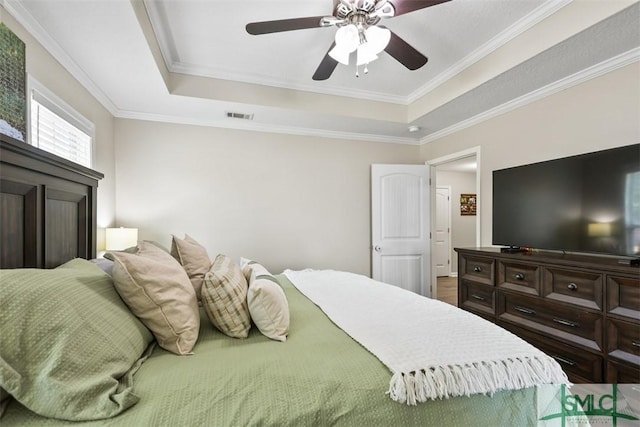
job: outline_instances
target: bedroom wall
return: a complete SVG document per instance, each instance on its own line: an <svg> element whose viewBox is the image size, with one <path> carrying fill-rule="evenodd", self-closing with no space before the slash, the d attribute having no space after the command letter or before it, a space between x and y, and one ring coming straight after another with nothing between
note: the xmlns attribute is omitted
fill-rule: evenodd
<svg viewBox="0 0 640 427"><path fill-rule="evenodd" d="M112 225L115 217L115 179L113 117L64 67L20 24L0 5L0 20L25 43L26 55L26 70L28 75L34 78L95 125L94 154L94 162L93 169L102 172L106 177L99 182L98 191L97 215L98 233L97 249L100 250L104 245L104 232L100 233L100 229Z"/></svg>
<svg viewBox="0 0 640 427"><path fill-rule="evenodd" d="M206 247L211 258L220 252L236 258L243 256L257 260L276 273L288 268L330 268L370 275L370 164L375 163L419 163L419 146L350 141L223 129L122 119L115 119L117 198L117 225L139 227L140 238L155 240L169 247L171 233L182 237L186 232Z"/></svg>
<svg viewBox="0 0 640 427"><path fill-rule="evenodd" d="M476 176L475 172L467 172L441 171L436 168L436 178L438 186L451 186L451 221L450 228L451 250L450 257L451 273L458 273L457 253L452 249L456 247L472 247L476 246L476 216L460 215L460 194L476 193Z"/></svg>
<svg viewBox="0 0 640 427"><path fill-rule="evenodd" d="M480 145L481 193L478 200L481 217L481 240L483 246L490 246L492 239L491 221L492 217L492 170L632 144L640 142L640 78L640 64L638 62L608 73L489 120L421 146L420 157L424 161L441 157Z"/></svg>

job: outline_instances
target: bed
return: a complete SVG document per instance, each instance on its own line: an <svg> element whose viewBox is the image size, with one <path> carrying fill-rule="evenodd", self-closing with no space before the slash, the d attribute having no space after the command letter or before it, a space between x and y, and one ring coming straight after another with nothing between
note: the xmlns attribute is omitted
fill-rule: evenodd
<svg viewBox="0 0 640 427"><path fill-rule="evenodd" d="M223 334L209 322L206 302L197 308L200 322L194 347L181 356L162 347L149 331L139 325L113 288L116 274L88 260L95 258L95 196L100 174L65 162L3 137L0 161L0 177L2 204L2 268L19 269L5 274L0 286L0 324L3 329L0 347L0 386L15 393L20 401L8 397L0 423L4 426L105 425L113 426L288 425L479 425L496 426L535 425L539 417L537 403L541 392L539 387L430 400L413 405L396 402L389 397L390 368L342 329L285 274L272 276L288 302L288 332L285 343L268 337L252 324L246 338L238 339ZM42 385L36 372L30 393L24 390L29 379L9 370L12 364L25 364L32 356L45 355L41 365L50 368L57 353L71 354L75 368L56 376L70 382L85 381L84 370L116 364L109 352L120 346L133 354L125 362L129 369L115 368L106 376L112 390L103 405L118 406L114 415L97 416L89 396L97 388L91 385L82 403L65 396L62 384ZM126 343L94 342L96 333L84 330L107 324L112 328L122 328L113 340L125 339ZM49 213L66 226L69 233L53 232ZM87 341L67 343L67 348L59 344L61 337L80 335ZM53 320L32 328L29 323L34 316ZM74 316L82 325L69 327L66 316ZM110 312L102 317L102 307L109 307ZM47 195L64 200L50 202ZM4 212L12 212L10 222Z"/></svg>

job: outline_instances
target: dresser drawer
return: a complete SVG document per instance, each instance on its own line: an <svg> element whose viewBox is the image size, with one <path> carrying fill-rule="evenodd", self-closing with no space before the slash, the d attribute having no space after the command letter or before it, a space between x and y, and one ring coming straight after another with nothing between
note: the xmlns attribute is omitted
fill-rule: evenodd
<svg viewBox="0 0 640 427"><path fill-rule="evenodd" d="M476 256L465 254L461 254L459 260L459 268L461 275L461 279L471 280L493 286L494 284L494 273L495 259L486 257Z"/></svg>
<svg viewBox="0 0 640 427"><path fill-rule="evenodd" d="M634 278L630 277L614 276L610 275L607 279L607 309L608 313L635 320L640 320L640 278L636 277Z"/></svg>
<svg viewBox="0 0 640 427"><path fill-rule="evenodd" d="M498 318L568 342L578 344L597 351L602 351L602 317L600 313L595 313L577 308L571 308L564 305L553 303L544 299L500 292L500 300Z"/></svg>
<svg viewBox="0 0 640 427"><path fill-rule="evenodd" d="M640 369L636 366L609 360L607 363L607 383L614 384L640 384Z"/></svg>
<svg viewBox="0 0 640 427"><path fill-rule="evenodd" d="M632 323L611 319L607 319L607 351L609 356L632 363L636 365L640 365L640 325Z"/></svg>
<svg viewBox="0 0 640 427"><path fill-rule="evenodd" d="M598 355L587 351L583 351L562 343L531 332L527 330L499 321L499 325L519 336L557 361L568 376L571 382L578 383L599 383L603 381L603 358Z"/></svg>
<svg viewBox="0 0 640 427"><path fill-rule="evenodd" d="M460 307L468 310L485 314L493 317L495 313L495 300L494 296L495 292L495 287L488 285L472 281L462 280L459 287L460 296L459 301Z"/></svg>
<svg viewBox="0 0 640 427"><path fill-rule="evenodd" d="M498 286L508 289L537 296L541 295L540 273L541 267L533 264L517 263L506 261L500 261L498 265Z"/></svg>
<svg viewBox="0 0 640 427"><path fill-rule="evenodd" d="M599 273L578 271L565 269L544 267L543 280L544 296L551 299L597 310L602 310L603 288L603 275Z"/></svg>

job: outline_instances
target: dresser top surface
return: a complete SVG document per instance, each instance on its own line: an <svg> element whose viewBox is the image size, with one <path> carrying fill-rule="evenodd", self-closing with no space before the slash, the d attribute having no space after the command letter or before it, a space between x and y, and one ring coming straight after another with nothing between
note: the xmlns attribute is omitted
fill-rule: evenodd
<svg viewBox="0 0 640 427"><path fill-rule="evenodd" d="M628 265L628 259L604 256L570 253L542 251L535 250L531 251L513 253L501 252L501 248L497 247L466 247L453 249L460 254L472 254L482 256L490 256L495 258L526 262L541 263L550 263L564 266L604 270L612 272L635 275L640 278L640 267L636 267Z"/></svg>

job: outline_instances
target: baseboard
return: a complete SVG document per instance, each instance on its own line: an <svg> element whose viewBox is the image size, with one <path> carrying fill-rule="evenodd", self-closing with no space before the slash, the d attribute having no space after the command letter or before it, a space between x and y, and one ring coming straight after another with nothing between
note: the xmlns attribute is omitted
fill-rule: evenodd
<svg viewBox="0 0 640 427"><path fill-rule="evenodd" d="M458 272L451 272L449 275L449 277L455 278L458 277Z"/></svg>

